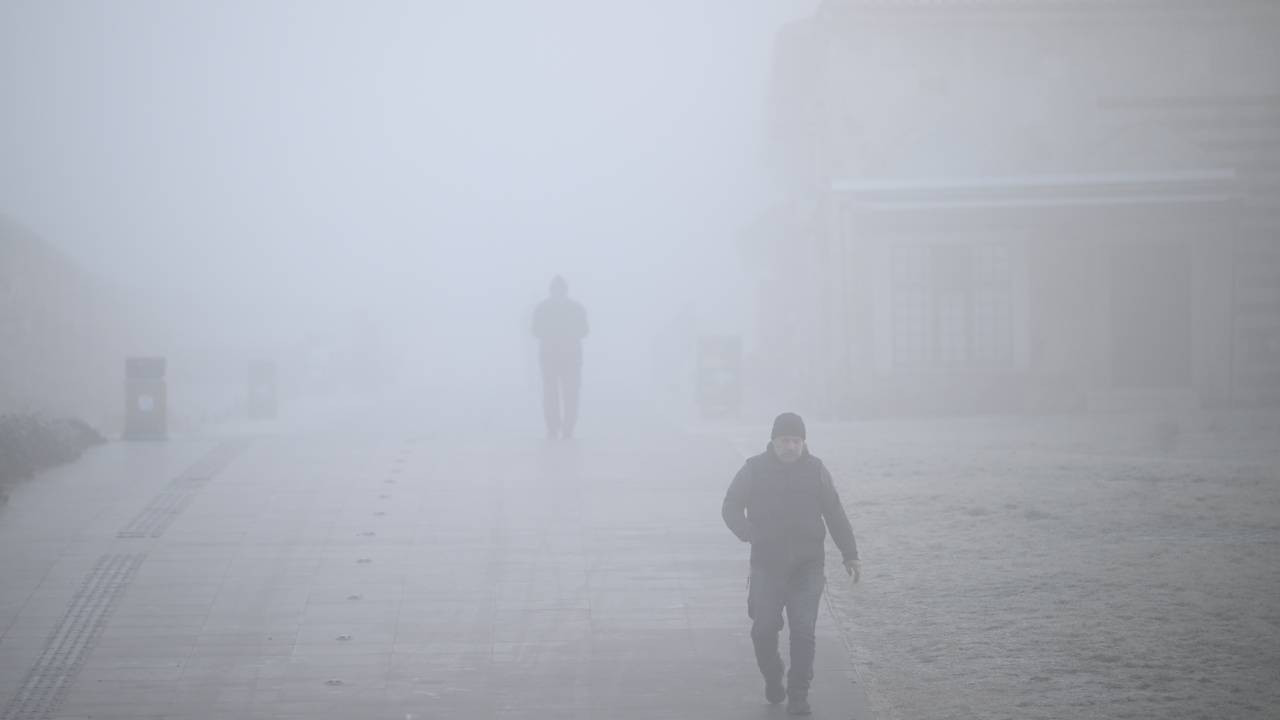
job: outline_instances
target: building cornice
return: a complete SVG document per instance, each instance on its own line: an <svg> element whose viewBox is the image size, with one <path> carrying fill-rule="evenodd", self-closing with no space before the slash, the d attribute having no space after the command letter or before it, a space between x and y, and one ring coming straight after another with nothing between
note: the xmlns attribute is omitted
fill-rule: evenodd
<svg viewBox="0 0 1280 720"><path fill-rule="evenodd" d="M1182 14L1228 16L1260 12L1280 16L1280 8L1269 0L824 0L815 16L819 22L857 18L878 17L926 18L936 16L953 17L998 15L1018 17L1055 16L1127 16L1140 15L1145 17Z"/></svg>
<svg viewBox="0 0 1280 720"><path fill-rule="evenodd" d="M860 209L876 211L983 208L1107 207L1164 204L1215 204L1228 202L1238 195L1237 175L1229 169L1143 174L1057 174L942 180L835 180L831 185L832 192Z"/></svg>

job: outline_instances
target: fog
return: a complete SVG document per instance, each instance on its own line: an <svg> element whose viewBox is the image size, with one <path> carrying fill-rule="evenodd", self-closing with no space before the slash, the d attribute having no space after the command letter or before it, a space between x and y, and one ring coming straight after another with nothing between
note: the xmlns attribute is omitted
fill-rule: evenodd
<svg viewBox="0 0 1280 720"><path fill-rule="evenodd" d="M0 8L0 91L6 110L0 122L0 206L87 269L177 314L172 320L184 340L242 356L296 354L307 341L348 344L351 332L377 335L388 360L478 382L503 383L526 370L529 313L554 274L563 274L591 312L598 377L628 378L647 370L651 336L683 308L696 307L720 330L741 331L745 298L735 239L766 192L761 149L773 36L782 23L813 9L804 3L663 2L625 5L561 1L545 3L342 2L10 2Z"/></svg>
<svg viewBox="0 0 1280 720"><path fill-rule="evenodd" d="M79 337L46 342L116 366L124 355L166 355L188 389L176 399L235 395L247 363L266 358L281 364L283 381L393 386L410 395L444 387L526 398L538 383L529 312L560 273L592 318L586 369L596 388L665 388L676 403L693 407L700 337L740 341L739 393L764 414L777 402L839 418L900 414L1182 408L1273 399L1280 363L1269 266L1274 261L1276 38L1274 8L1262 3L1085 6L1041 11L885 8L871 2L754 2L750 3L385 3L8 2L1 10L0 214L67 257L128 308L103 314L128 328L101 332L115 343ZM118 383L116 371L67 370L39 383L8 382L6 405L49 405L67 376L101 389Z"/></svg>
<svg viewBox="0 0 1280 720"><path fill-rule="evenodd" d="M850 719L1275 718L1280 696L1280 228L1280 6L1270 0L420 0L0 0L0 717L745 718L791 713ZM799 639L792 652L770 645L782 626Z"/></svg>

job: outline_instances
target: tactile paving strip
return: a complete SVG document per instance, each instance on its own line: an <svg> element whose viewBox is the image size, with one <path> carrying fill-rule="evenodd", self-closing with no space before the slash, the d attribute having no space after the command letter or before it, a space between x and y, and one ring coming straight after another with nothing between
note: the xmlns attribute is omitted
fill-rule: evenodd
<svg viewBox="0 0 1280 720"><path fill-rule="evenodd" d="M249 443L244 440L230 440L220 444L170 482L167 488L161 492L117 534L117 538L130 538L159 537L185 508L198 491L231 462Z"/></svg>
<svg viewBox="0 0 1280 720"><path fill-rule="evenodd" d="M182 473L181 478L202 478L207 480L220 472L249 445L248 439L234 439L221 442L193 465Z"/></svg>
<svg viewBox="0 0 1280 720"><path fill-rule="evenodd" d="M41 656L28 673L21 687L0 716L1 720L45 720L53 716L107 622L113 606L145 558L145 554L108 554L100 558L72 599L69 608L49 638Z"/></svg>

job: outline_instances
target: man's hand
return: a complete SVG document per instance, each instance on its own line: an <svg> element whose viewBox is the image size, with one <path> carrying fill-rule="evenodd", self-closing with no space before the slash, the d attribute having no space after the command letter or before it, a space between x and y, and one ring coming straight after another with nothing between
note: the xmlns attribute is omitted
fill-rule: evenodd
<svg viewBox="0 0 1280 720"><path fill-rule="evenodd" d="M843 561L844 568L845 568L848 575L852 576L852 582L856 584L859 582L860 576L860 561L856 558L848 558Z"/></svg>

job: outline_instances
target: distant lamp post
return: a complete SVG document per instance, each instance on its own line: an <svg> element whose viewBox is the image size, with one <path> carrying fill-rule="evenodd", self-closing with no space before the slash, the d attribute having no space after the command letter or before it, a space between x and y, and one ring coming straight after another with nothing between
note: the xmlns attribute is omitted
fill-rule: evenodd
<svg viewBox="0 0 1280 720"><path fill-rule="evenodd" d="M247 402L248 416L253 419L273 419L277 413L277 373L275 363L270 361L261 361L251 364L248 369L247 380Z"/></svg>
<svg viewBox="0 0 1280 720"><path fill-rule="evenodd" d="M166 362L164 357L130 357L125 360L125 392L126 408L123 438L127 440L167 440L167 411Z"/></svg>

